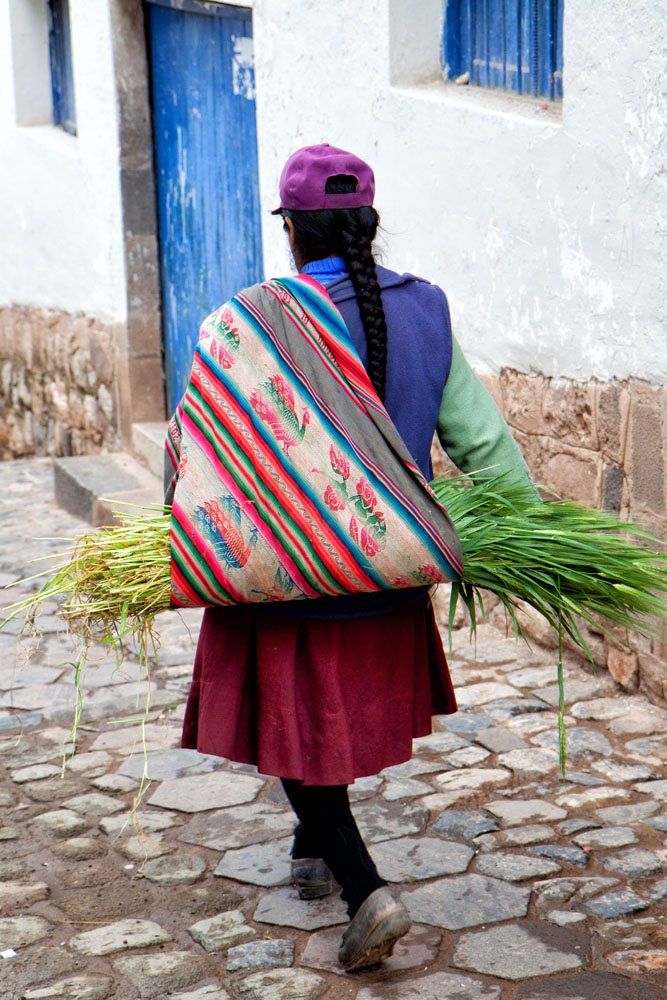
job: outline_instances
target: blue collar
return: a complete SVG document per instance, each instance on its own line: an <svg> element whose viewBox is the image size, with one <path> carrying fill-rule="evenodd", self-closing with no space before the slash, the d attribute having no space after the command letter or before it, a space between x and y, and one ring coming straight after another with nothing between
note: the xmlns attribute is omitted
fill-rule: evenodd
<svg viewBox="0 0 667 1000"><path fill-rule="evenodd" d="M343 258L334 256L320 260L310 262L303 266L301 273L307 274L324 283L329 283L344 277L348 274L346 264Z"/></svg>

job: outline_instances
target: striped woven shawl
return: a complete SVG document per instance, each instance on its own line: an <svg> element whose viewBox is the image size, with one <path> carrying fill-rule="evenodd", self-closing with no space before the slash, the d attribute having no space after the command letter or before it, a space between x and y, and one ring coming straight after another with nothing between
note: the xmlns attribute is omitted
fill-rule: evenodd
<svg viewBox="0 0 667 1000"><path fill-rule="evenodd" d="M301 599L399 588L459 579L462 568L461 548L451 521L424 479L373 387L338 310L318 281L300 276L261 283L237 295L203 322L186 392L171 421L165 449L166 499L172 503L171 570L172 606L200 606Z"/></svg>

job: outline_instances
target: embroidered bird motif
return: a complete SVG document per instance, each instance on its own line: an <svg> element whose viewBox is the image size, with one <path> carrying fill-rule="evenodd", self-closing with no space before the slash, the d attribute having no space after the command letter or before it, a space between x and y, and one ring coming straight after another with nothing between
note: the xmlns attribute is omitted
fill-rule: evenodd
<svg viewBox="0 0 667 1000"><path fill-rule="evenodd" d="M283 376L278 374L272 376L252 392L250 400L254 410L269 426L277 439L283 443L283 452L288 453L288 448L297 444L303 439L310 417L308 409L304 407L300 424L297 413L293 391Z"/></svg>
<svg viewBox="0 0 667 1000"><path fill-rule="evenodd" d="M241 528L242 520L241 508L235 498L229 495L216 500L206 501L203 506L197 507L197 518L198 524L204 535L211 541L216 552L228 567L240 568L245 565L257 542L258 532L256 527L252 528L247 543Z"/></svg>

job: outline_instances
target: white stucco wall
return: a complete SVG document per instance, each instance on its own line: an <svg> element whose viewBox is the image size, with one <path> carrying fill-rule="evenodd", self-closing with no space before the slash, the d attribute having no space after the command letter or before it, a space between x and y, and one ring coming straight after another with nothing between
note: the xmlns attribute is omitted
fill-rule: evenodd
<svg viewBox="0 0 667 1000"><path fill-rule="evenodd" d="M566 1L564 33L564 99L561 118L523 101L502 98L477 88L461 88L438 80L437 51L442 6L439 0L337 0L255 0L254 11L262 204L268 210L275 203L277 180L284 159L297 146L324 141L353 149L373 163L377 178L377 202L385 229L385 264L414 272L441 284L449 295L456 331L471 361L481 370L496 371L503 365L578 378L636 376L659 382L667 379L667 347L663 311L667 250L665 238L664 179L666 139L664 121L667 33L663 5L653 0ZM263 217L267 273L284 272L287 259L279 220Z"/></svg>
<svg viewBox="0 0 667 1000"><path fill-rule="evenodd" d="M51 125L45 0L0 0L0 217L3 223L0 238L0 304L16 303L85 313L105 321L123 321L125 313L125 286L118 163L118 136L108 0L70 0L73 61L78 136L71 136Z"/></svg>

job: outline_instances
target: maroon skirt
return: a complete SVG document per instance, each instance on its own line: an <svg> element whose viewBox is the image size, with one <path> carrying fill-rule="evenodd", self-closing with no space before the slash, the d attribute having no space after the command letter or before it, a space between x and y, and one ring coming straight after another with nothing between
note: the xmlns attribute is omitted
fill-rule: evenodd
<svg viewBox="0 0 667 1000"><path fill-rule="evenodd" d="M192 683L186 707L181 746L257 766L260 773L302 780L309 785L344 784L410 759L413 739L431 733L431 715L454 713L458 707L429 595L400 610L369 616L332 619L298 618L286 613L265 615L252 604L205 610L199 639Z"/></svg>

